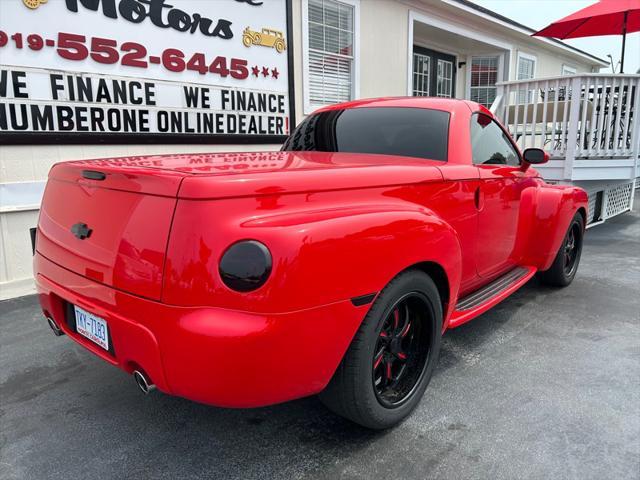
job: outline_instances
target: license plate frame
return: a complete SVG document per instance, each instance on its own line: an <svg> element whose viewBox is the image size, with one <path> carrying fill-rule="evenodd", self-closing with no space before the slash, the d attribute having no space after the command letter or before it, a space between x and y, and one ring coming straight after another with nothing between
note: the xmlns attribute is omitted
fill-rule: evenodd
<svg viewBox="0 0 640 480"><path fill-rule="evenodd" d="M73 304L73 312L75 319L76 332L86 338L106 351L110 351L110 338L108 324L105 319L85 310Z"/></svg>

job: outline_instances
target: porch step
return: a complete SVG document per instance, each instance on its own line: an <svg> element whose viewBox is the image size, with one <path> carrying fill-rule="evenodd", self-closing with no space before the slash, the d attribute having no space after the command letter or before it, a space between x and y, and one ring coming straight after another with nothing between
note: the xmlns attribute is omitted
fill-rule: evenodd
<svg viewBox="0 0 640 480"><path fill-rule="evenodd" d="M449 323L449 327L456 327L468 321L484 312L506 298L512 293L526 283L537 271L535 267L516 267L490 283L468 295L458 300L456 306Z"/></svg>

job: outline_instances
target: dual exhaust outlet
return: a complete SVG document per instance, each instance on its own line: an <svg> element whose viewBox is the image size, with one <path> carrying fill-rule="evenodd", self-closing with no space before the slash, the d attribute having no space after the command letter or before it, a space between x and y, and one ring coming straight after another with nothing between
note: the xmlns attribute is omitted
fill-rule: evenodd
<svg viewBox="0 0 640 480"><path fill-rule="evenodd" d="M152 391L156 389L156 387L148 376L143 372L139 370L133 370L133 376L135 381L138 387L143 394L148 395Z"/></svg>
<svg viewBox="0 0 640 480"><path fill-rule="evenodd" d="M48 324L52 331L55 336L60 336L64 335L64 333L57 324L50 316L48 316L44 317L46 318Z"/></svg>
<svg viewBox="0 0 640 480"><path fill-rule="evenodd" d="M147 375L143 371L137 370L133 370L133 377L139 389L143 394L147 395L151 392L156 389L155 385ZM55 336L61 336L65 334L60 328L57 324L53 318L47 315L45 317L48 324L52 331Z"/></svg>

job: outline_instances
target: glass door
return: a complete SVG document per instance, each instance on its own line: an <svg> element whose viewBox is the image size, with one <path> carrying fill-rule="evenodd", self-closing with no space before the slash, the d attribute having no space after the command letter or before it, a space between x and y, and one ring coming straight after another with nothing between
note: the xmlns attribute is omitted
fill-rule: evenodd
<svg viewBox="0 0 640 480"><path fill-rule="evenodd" d="M412 91L414 96L435 96L449 98L455 98L456 68L454 56L422 47L413 46L413 87Z"/></svg>

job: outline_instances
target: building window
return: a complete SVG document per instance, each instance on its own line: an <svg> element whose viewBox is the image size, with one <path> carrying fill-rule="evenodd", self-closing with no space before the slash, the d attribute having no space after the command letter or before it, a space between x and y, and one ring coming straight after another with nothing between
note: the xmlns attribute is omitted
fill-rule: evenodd
<svg viewBox="0 0 640 480"><path fill-rule="evenodd" d="M519 54L518 59L518 66L517 79L520 80L533 79L535 75L535 64L536 60L535 57L530 56L522 54Z"/></svg>
<svg viewBox="0 0 640 480"><path fill-rule="evenodd" d="M429 96L430 72L430 57L426 55L413 52L413 96Z"/></svg>
<svg viewBox="0 0 640 480"><path fill-rule="evenodd" d="M331 0L308 0L308 103L315 105L322 105L343 102L353 99L354 66L354 29L355 5Z"/></svg>
<svg viewBox="0 0 640 480"><path fill-rule="evenodd" d="M561 73L563 76L568 75L575 75L577 72L576 68L566 65L563 64L562 69L562 73Z"/></svg>
<svg viewBox="0 0 640 480"><path fill-rule="evenodd" d="M499 56L491 57L472 57L470 91L470 100L477 102L489 108L495 99L497 90L496 83L498 81L499 61Z"/></svg>
<svg viewBox="0 0 640 480"><path fill-rule="evenodd" d="M536 57L526 54L520 53L518 54L517 69L517 80L527 80L535 78ZM533 91L522 88L518 92L518 103L532 102L533 96Z"/></svg>
<svg viewBox="0 0 640 480"><path fill-rule="evenodd" d="M451 98L453 90L453 63L449 61L438 59L437 70L437 96L442 97Z"/></svg>

